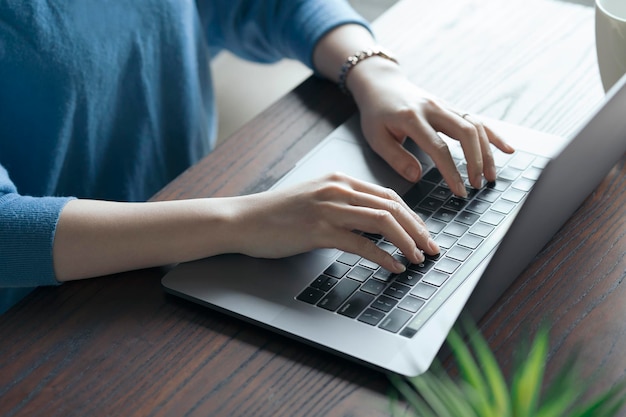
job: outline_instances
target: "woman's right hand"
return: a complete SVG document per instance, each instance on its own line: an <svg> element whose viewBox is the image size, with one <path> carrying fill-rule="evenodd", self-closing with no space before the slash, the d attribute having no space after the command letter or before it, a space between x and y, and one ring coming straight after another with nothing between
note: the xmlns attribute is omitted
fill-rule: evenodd
<svg viewBox="0 0 626 417"><path fill-rule="evenodd" d="M353 232L360 231L382 235L396 246L412 263L420 263L425 259L422 251L433 256L439 252L439 248L432 239L424 223L393 190L359 180L340 173L336 173L285 189L271 191L228 199L231 225L233 229L228 246L232 251L256 257L277 258L289 256L319 248L335 248L362 256L393 272L400 273L406 268L394 259L390 254L379 248L370 239Z"/></svg>
<svg viewBox="0 0 626 417"><path fill-rule="evenodd" d="M80 199L69 201L62 212L57 225L53 248L53 259L56 277L60 281L88 278L141 268L183 262L226 253L241 253L256 257L275 258L290 256L318 248L336 248L362 256L393 272L402 272L405 268L388 253L379 248L368 239L352 231L356 230L384 235L413 263L423 262L424 256L421 251L434 255L440 250L431 239L423 221L412 211L394 191L340 174L333 174L289 188L236 197L196 199L141 203L128 203Z"/></svg>

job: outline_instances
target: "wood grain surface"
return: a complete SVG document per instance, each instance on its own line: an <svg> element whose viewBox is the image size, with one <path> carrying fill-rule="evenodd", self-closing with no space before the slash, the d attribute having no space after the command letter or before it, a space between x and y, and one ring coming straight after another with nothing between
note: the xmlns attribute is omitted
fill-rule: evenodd
<svg viewBox="0 0 626 417"><path fill-rule="evenodd" d="M166 268L155 268L68 284L55 288L41 288L0 318L0 416L387 416L389 384L386 375L163 293L159 282ZM595 62L592 8L554 0L480 0L454 1L402 0L374 24L379 40L397 52L405 69L414 81L463 110L499 118L560 135L572 134L603 97ZM623 377L626 366L626 287L622 284L626 274L626 166L624 157L479 324L507 374L515 353L544 320L551 324L551 346L548 379L569 354L577 351L583 377L592 382L592 390L604 389ZM236 195L264 190L289 170L298 159L355 111L355 106L330 83L311 78L225 141L218 149L154 196L156 200Z"/></svg>

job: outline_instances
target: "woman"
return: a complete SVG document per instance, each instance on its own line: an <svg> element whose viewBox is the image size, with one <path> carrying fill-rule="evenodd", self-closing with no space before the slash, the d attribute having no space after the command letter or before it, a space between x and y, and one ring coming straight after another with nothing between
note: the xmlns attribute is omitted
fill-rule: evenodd
<svg viewBox="0 0 626 417"><path fill-rule="evenodd" d="M192 0L94 1L10 0L0 5L0 257L0 290L9 306L18 296L13 288L57 284L61 282L233 252L262 257L282 257L320 247L333 247L359 254L394 272L401 272L405 267L367 240L351 231L356 229L386 235L413 263L439 251L422 222L393 191L338 174L316 179L294 189L238 197L152 203L142 202L211 150L216 130L209 61L222 48L249 59L268 63L285 57L298 59L351 94L360 109L363 133L373 149L407 180L418 181L421 175L420 163L401 146L409 136L432 157L455 195L465 195L465 188L438 130L460 141L465 151L471 185L479 186L483 178L494 180L496 174L489 143L509 153L512 149L476 119L453 111L409 82L392 56L377 45L368 25L347 3L336 0ZM255 239L254 235L269 235L273 240ZM310 233L298 233L304 226Z"/></svg>

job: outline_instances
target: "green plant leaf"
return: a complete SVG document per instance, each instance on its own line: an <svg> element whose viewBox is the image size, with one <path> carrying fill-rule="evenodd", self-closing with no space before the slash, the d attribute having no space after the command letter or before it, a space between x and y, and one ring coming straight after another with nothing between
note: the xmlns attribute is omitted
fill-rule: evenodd
<svg viewBox="0 0 626 417"><path fill-rule="evenodd" d="M565 412L573 406L582 391L582 387L577 378L576 356L572 355L566 361L547 388L540 407L536 414L536 417L546 417L563 416Z"/></svg>
<svg viewBox="0 0 626 417"><path fill-rule="evenodd" d="M491 391L487 385L487 382L473 356L463 339L457 331L453 329L448 336L447 341L451 348L458 365L460 373L464 380L474 393L473 408L480 416L487 416L491 414Z"/></svg>
<svg viewBox="0 0 626 417"><path fill-rule="evenodd" d="M448 415L458 417L477 417L482 416L475 411L474 403L476 396L472 387L466 384L457 384L448 376L442 368L438 368L435 372L430 372L422 378L422 382L427 384L432 387L434 391L445 406Z"/></svg>
<svg viewBox="0 0 626 417"><path fill-rule="evenodd" d="M500 417L506 417L511 415L511 402L508 387L499 365L489 346L476 327L467 322L464 324L468 330L470 344L474 350L478 363L482 366L484 375L489 389L486 393L493 415Z"/></svg>
<svg viewBox="0 0 626 417"><path fill-rule="evenodd" d="M416 392L412 386L413 384L408 382L405 378L398 375L388 375L393 385L404 397L415 412L419 414L420 417L437 417L432 410Z"/></svg>
<svg viewBox="0 0 626 417"><path fill-rule="evenodd" d="M616 416L626 403L626 381L622 381L597 397L591 400L587 403L578 407L571 413L571 417L611 417Z"/></svg>
<svg viewBox="0 0 626 417"><path fill-rule="evenodd" d="M486 341L475 327L466 324L470 336L468 345L455 329L450 333L448 340L459 368L461 379L454 381L439 363L435 363L427 373L410 379L397 376L390 376L393 385L406 400L413 413L422 417L609 417L615 417L626 405L626 379L584 405L575 405L586 387L579 381L575 355L570 356L545 391L545 395L541 395L546 363L548 356L549 337L547 327L540 327L525 356L515 363L510 390L498 364ZM398 406L392 408L393 415L397 415Z"/></svg>
<svg viewBox="0 0 626 417"><path fill-rule="evenodd" d="M525 362L516 370L513 377L511 387L511 395L514 413L515 417L534 417L538 407L546 361L549 341L548 332L542 327L538 332L531 347Z"/></svg>

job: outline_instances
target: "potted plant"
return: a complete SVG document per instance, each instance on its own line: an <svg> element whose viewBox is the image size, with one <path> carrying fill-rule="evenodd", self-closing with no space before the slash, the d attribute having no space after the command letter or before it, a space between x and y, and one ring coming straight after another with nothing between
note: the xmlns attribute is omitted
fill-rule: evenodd
<svg viewBox="0 0 626 417"><path fill-rule="evenodd" d="M552 383L544 389L543 379L549 344L548 330L544 327L540 329L527 352L515 366L510 383L506 381L500 368L486 341L473 326L468 326L468 345L458 331L453 330L447 339L459 372L459 378L453 379L440 364L435 363L427 373L409 379L396 375L389 377L396 390L391 404L393 416L448 417L604 417L617 416L626 401L626 385L624 381L583 404L578 402L585 389L579 380L574 355L563 366ZM404 398L407 408L401 410L397 400L398 393Z"/></svg>

